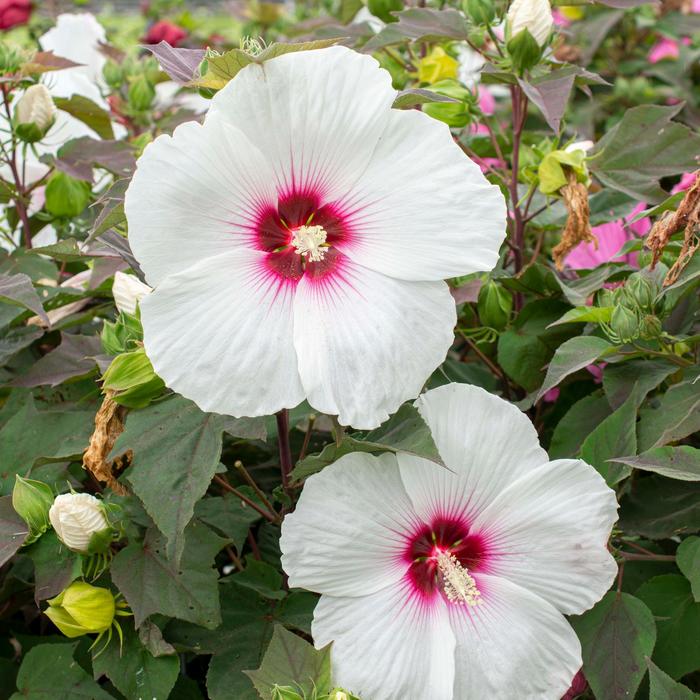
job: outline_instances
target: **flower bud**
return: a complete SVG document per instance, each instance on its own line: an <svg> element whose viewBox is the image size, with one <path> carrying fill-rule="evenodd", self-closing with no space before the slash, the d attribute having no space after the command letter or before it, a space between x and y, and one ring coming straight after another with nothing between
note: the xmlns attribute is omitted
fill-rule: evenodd
<svg viewBox="0 0 700 700"><path fill-rule="evenodd" d="M52 215L59 218L71 218L81 214L89 202L91 193L89 183L76 179L61 171L56 171L51 175L45 190L45 208Z"/></svg>
<svg viewBox="0 0 700 700"><path fill-rule="evenodd" d="M541 57L542 50L527 28L522 30L514 37L509 40L507 44L507 49L510 56L515 71L520 74L536 65Z"/></svg>
<svg viewBox="0 0 700 700"><path fill-rule="evenodd" d="M42 482L29 479L24 479L17 474L12 494L12 504L15 511L27 524L29 528L29 534L24 543L29 544L35 541L48 529L50 522L48 513L54 500L54 495L50 487Z"/></svg>
<svg viewBox="0 0 700 700"><path fill-rule="evenodd" d="M28 143L40 141L55 121L56 107L46 86L42 84L36 84L29 87L19 100L15 108L16 132L20 139Z"/></svg>
<svg viewBox="0 0 700 700"><path fill-rule="evenodd" d="M634 311L622 305L617 305L612 313L610 324L611 329L617 336L621 342L629 342L639 336L639 321L638 314Z"/></svg>
<svg viewBox="0 0 700 700"><path fill-rule="evenodd" d="M433 84L444 80L457 78L459 64L457 60L445 52L442 47L437 46L433 48L429 54L419 60L418 65L418 78L421 83Z"/></svg>
<svg viewBox="0 0 700 700"><path fill-rule="evenodd" d="M629 277L625 286L627 292L632 299L643 309L650 310L653 308L656 297L659 291L658 287L654 281L647 276L640 273L634 273Z"/></svg>
<svg viewBox="0 0 700 700"><path fill-rule="evenodd" d="M656 339L661 335L663 330L661 322L659 318L653 315L647 315L641 320L640 330L640 334L643 339L650 340Z"/></svg>
<svg viewBox="0 0 700 700"><path fill-rule="evenodd" d="M49 519L59 539L70 549L79 553L86 554L105 549L105 542L107 532L111 541L111 529L105 515L103 503L92 495L84 493L70 493L57 496L49 511Z"/></svg>
<svg viewBox="0 0 700 700"><path fill-rule="evenodd" d="M137 304L146 295L152 291L151 287L141 281L133 275L127 274L117 271L114 276L112 291L116 306L119 311L133 315L136 313Z"/></svg>
<svg viewBox="0 0 700 700"><path fill-rule="evenodd" d="M145 76L142 75L133 80L130 85L128 91L128 99L129 105L134 111L142 112L149 109L156 95L155 89Z"/></svg>
<svg viewBox="0 0 700 700"><path fill-rule="evenodd" d="M458 81L449 79L441 81L431 85L430 89L436 93L460 101L456 102L431 102L423 105L423 111L430 116L441 121L454 128L461 128L467 125L470 120L469 104L475 100L473 94Z"/></svg>
<svg viewBox="0 0 700 700"><path fill-rule="evenodd" d="M462 4L463 11L475 24L488 25L495 19L495 9L491 0L465 0Z"/></svg>
<svg viewBox="0 0 700 700"><path fill-rule="evenodd" d="M271 700L305 700L292 686L283 686L275 685L272 690L271 696Z"/></svg>
<svg viewBox="0 0 700 700"><path fill-rule="evenodd" d="M116 609L115 599L111 591L105 588L96 587L82 581L76 581L54 598L47 601L49 606L44 612L62 633L69 638L73 638L92 633L100 634L110 628L114 620Z"/></svg>
<svg viewBox="0 0 700 700"><path fill-rule="evenodd" d="M492 280L488 280L480 289L478 299L478 309L479 315L482 325L498 330L502 330L507 324L509 320L513 302L512 295L505 289Z"/></svg>
<svg viewBox="0 0 700 700"><path fill-rule="evenodd" d="M553 18L549 0L514 0L510 7L507 16L508 35L511 41L519 36L526 29L540 48L546 44L551 32L553 24Z"/></svg>
<svg viewBox="0 0 700 700"><path fill-rule="evenodd" d="M103 77L108 85L113 88L119 88L124 77L124 73L121 66L114 61L108 60L104 66L103 71Z"/></svg>

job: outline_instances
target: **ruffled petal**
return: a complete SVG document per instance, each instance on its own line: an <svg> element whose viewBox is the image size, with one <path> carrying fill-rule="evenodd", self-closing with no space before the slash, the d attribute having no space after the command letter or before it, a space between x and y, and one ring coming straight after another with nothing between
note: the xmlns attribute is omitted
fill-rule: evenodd
<svg viewBox="0 0 700 700"><path fill-rule="evenodd" d="M392 87L389 72L381 70L376 59L339 46L324 49L286 54L267 61L263 65L252 64L244 68L214 97L207 121L214 115L224 118L246 134L265 154L274 169L274 177L279 193L310 190L320 194L324 201L332 202L345 193L363 174L385 125L396 92Z"/></svg>
<svg viewBox="0 0 700 700"><path fill-rule="evenodd" d="M424 606L417 599L411 598L408 589L400 586L390 586L366 597L352 598L322 596L315 609L312 632L315 644L319 648L333 641L331 655L334 683L350 690L361 697L370 700L449 700L468 696L453 695L455 667L454 652L455 638L449 623L445 604L441 602L433 606Z"/></svg>
<svg viewBox="0 0 700 700"><path fill-rule="evenodd" d="M524 475L506 489L474 521L472 529L485 537L489 544L489 571L512 581L542 597L566 614L580 614L599 600L610 587L617 572L617 566L607 547L608 538L617 516L617 504L614 492L591 466L580 460L557 460Z"/></svg>
<svg viewBox="0 0 700 700"><path fill-rule="evenodd" d="M405 401L416 396L431 373L444 359L453 339L453 330L456 319L455 305L445 282L408 282L394 279L355 264L340 255L333 270L319 279L305 274L298 286L294 315L294 341L299 359L299 370L309 403L320 412L339 416L340 423L362 429L370 429L378 426Z"/></svg>
<svg viewBox="0 0 700 700"><path fill-rule="evenodd" d="M285 517L280 542L283 567L289 577L289 585L336 596L361 596L375 592L389 584L397 584L406 572L407 564L402 557L406 547L406 534L416 522L410 502L402 485L395 456L386 454L379 458L361 453L350 453L307 480L294 512Z"/></svg>
<svg viewBox="0 0 700 700"><path fill-rule="evenodd" d="M580 644L573 630L561 613L543 599L507 580L493 576L477 575L476 580L482 595L482 604L476 607L449 605L448 610L451 624L457 640L454 698L486 698L492 700L559 700L568 689L574 676L582 664Z"/></svg>
<svg viewBox="0 0 700 700"><path fill-rule="evenodd" d="M154 291L143 298L141 305L145 349L157 373L169 387L197 403L202 410L236 416L268 415L281 409L295 407L304 397L297 369L297 360L292 341L293 286L281 280L265 266L265 253L239 248L213 258L208 258L179 273L167 277Z"/></svg>
<svg viewBox="0 0 700 700"><path fill-rule="evenodd" d="M478 387L464 384L450 384L424 393L415 403L430 428L440 454L449 469L445 469L425 460L405 454L399 455L401 474L408 493L419 515L429 520L436 517L450 517L472 519L497 497L502 490L520 476L548 462L547 453L540 447L536 431L525 414L511 404Z"/></svg>
<svg viewBox="0 0 700 700"><path fill-rule="evenodd" d="M498 187L488 182L477 165L468 158L454 141L448 126L417 110L392 110L369 166L355 186L342 201L341 207L352 235L338 247L356 262L374 270L402 279L421 280L439 280L479 271L491 270L497 263L506 228L506 211L505 200Z"/></svg>
<svg viewBox="0 0 700 700"><path fill-rule="evenodd" d="M126 194L125 209L129 225L129 241L149 283L155 286L168 275L180 272L197 262L242 246L254 247L256 221L262 208L278 202L273 185L273 174L260 151L240 131L218 119L209 119L204 126L192 121L181 125L170 136L162 135L146 148L138 163L137 169Z"/></svg>

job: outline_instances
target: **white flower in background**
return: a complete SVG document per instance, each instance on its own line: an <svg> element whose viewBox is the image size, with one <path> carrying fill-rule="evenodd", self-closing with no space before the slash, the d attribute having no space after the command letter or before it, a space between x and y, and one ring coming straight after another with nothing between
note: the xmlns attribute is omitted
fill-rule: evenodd
<svg viewBox="0 0 700 700"><path fill-rule="evenodd" d="M292 588L302 587L323 594L314 612L312 635L318 649L332 641L333 682L371 700L463 700L467 698L560 700L582 662L579 641L563 614L580 614L600 599L616 576L617 567L606 545L617 511L615 496L592 466L575 459L549 461L528 418L514 406L474 386L452 384L425 393L416 401L447 467L405 453L375 457L357 452L346 456L307 480L295 511L284 518L281 538L282 562Z"/></svg>
<svg viewBox="0 0 700 700"><path fill-rule="evenodd" d="M44 132L51 126L55 118L56 112L56 108L52 98L46 86L42 84L37 84L29 87L17 102L14 113L15 119L18 124L35 124L39 131Z"/></svg>
<svg viewBox="0 0 700 700"><path fill-rule="evenodd" d="M173 106L179 107L190 110L196 114L202 114L207 111L210 105L210 99L204 97L198 93L191 90L183 90L181 85L174 81L163 81L155 86L156 97L155 98L155 109L164 109Z"/></svg>
<svg viewBox="0 0 700 700"><path fill-rule="evenodd" d="M132 314L136 313L137 305L144 297L152 291L150 287L139 280L136 276L117 271L114 276L114 280L112 288L112 292L117 309L121 312Z"/></svg>
<svg viewBox="0 0 700 700"><path fill-rule="evenodd" d="M472 89L481 81L481 72L485 64L485 60L482 55L473 49L466 43L458 44L457 50L458 70L458 78L463 84Z"/></svg>
<svg viewBox="0 0 700 700"><path fill-rule="evenodd" d="M574 151L580 150L586 153L594 147L594 142L590 140L584 140L582 141L574 142L568 145L564 150L569 153L576 152Z"/></svg>
<svg viewBox="0 0 700 700"><path fill-rule="evenodd" d="M58 537L69 549L81 553L87 553L91 538L95 534L103 531L109 527L104 511L104 506L100 500L87 493L69 493L57 496L49 511L49 519Z"/></svg>
<svg viewBox="0 0 700 700"><path fill-rule="evenodd" d="M544 46L548 39L553 26L553 19L551 7L549 0L513 0L508 11L507 18L510 33L510 37L514 37L526 28L539 46Z"/></svg>
<svg viewBox="0 0 700 700"><path fill-rule="evenodd" d="M171 388L198 403L202 409L235 416L265 415L299 404L305 397L318 412L339 415L340 422L362 428L374 428L404 401L417 395L428 376L443 360L454 336L455 307L444 279L494 267L505 231L505 204L501 194L455 144L447 126L418 111L390 109L396 94L389 74L372 58L339 46L326 49L293 53L245 67L215 96L203 125L190 121L147 146L125 197L130 243L154 291L141 301L145 348L157 372Z"/></svg>

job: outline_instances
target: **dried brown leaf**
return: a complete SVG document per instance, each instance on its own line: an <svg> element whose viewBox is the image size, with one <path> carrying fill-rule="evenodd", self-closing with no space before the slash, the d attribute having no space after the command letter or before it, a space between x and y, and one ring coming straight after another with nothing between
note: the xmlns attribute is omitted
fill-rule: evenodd
<svg viewBox="0 0 700 700"><path fill-rule="evenodd" d="M567 169L568 184L562 187L560 191L565 203L568 213L566 224L560 241L551 252L558 270L563 269L565 256L582 242L592 242L597 249L598 242L591 229L590 222L590 213L587 186L577 181L576 173Z"/></svg>

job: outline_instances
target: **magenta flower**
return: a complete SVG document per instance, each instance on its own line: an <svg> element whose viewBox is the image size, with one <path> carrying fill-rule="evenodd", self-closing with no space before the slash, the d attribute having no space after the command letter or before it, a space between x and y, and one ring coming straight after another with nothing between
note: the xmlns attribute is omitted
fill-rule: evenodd
<svg viewBox="0 0 700 700"><path fill-rule="evenodd" d="M688 190L694 183L696 179L696 175L695 171L690 173L684 173L682 176L680 181L671 189L671 194L676 194ZM700 0L698 0L698 4L700 5Z"/></svg>

